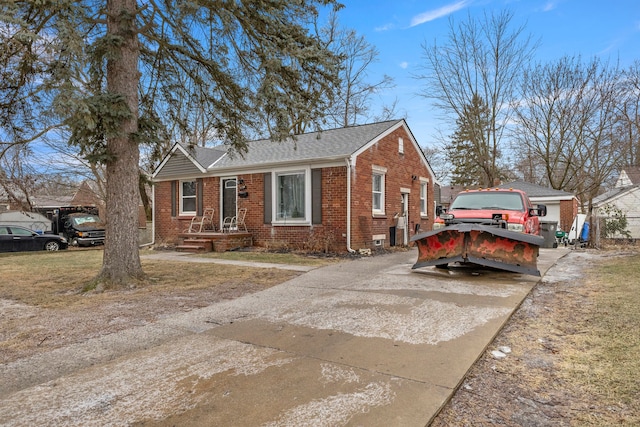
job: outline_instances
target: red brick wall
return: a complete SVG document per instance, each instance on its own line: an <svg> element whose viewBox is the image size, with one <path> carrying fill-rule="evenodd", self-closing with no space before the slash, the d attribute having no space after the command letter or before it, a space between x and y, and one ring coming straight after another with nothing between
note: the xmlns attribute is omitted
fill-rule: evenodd
<svg viewBox="0 0 640 427"><path fill-rule="evenodd" d="M573 221L575 217L578 213L578 200L574 198L570 200L564 200L560 201L560 222L559 227L564 231L569 231L572 225Z"/></svg>
<svg viewBox="0 0 640 427"><path fill-rule="evenodd" d="M420 224L420 232L431 230L433 220L434 200L433 182L425 165L421 162L422 154L417 152L403 128L400 128L388 135L365 152L358 156L355 172L352 176L352 229L351 248L356 249L373 247L372 236L382 234L386 235L385 246L390 244L390 227L395 226L394 214L401 211L401 189L409 189L409 238L413 237L416 224ZM386 168L385 183L385 215L373 217L372 212L372 165ZM427 218L422 218L420 214L420 177L430 179L427 188ZM400 154L398 141L401 136L404 141L404 154ZM402 244L402 233L397 229L396 245ZM414 181L413 176L418 177Z"/></svg>
<svg viewBox="0 0 640 427"><path fill-rule="evenodd" d="M298 226L285 226L264 224L264 198L263 194L264 178L263 174L238 175L238 179L243 179L249 196L245 198L238 198L238 208L247 207L247 216L245 220L248 231L253 233L254 245L275 248L318 250L342 251L346 249L346 238L342 235L346 233L346 167L334 167L322 169L322 224Z"/></svg>

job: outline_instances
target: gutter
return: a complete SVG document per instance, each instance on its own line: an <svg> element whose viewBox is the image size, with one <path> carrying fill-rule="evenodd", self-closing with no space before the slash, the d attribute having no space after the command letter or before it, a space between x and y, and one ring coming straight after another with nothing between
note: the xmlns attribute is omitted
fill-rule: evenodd
<svg viewBox="0 0 640 427"><path fill-rule="evenodd" d="M350 157L346 158L347 174L347 219L346 244L346 248L348 252L353 254L357 251L351 248L351 164Z"/></svg>
<svg viewBox="0 0 640 427"><path fill-rule="evenodd" d="M152 206L152 238L150 243L146 243L138 246L140 247L138 248L143 248L149 246L151 246L155 244L155 230L156 220L155 215L156 211L155 202L155 185L151 185L152 193L152 201L153 199Z"/></svg>

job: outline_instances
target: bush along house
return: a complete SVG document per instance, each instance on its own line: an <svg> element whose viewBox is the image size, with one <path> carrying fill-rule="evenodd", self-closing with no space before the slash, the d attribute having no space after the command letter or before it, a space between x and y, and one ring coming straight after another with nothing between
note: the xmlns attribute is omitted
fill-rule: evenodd
<svg viewBox="0 0 640 427"><path fill-rule="evenodd" d="M434 173L404 119L303 134L282 142L263 140L248 142L248 152L243 156L221 147L208 148L174 145L153 174L154 190L154 226L156 243L177 244L195 232L204 235L244 233L250 235L252 244L258 246L312 251L349 252L406 245L415 233L430 230L434 219ZM188 230L191 223L199 221L207 211L209 216L209 227ZM236 216L241 221L240 212L244 218L242 226L229 227L229 218Z"/></svg>

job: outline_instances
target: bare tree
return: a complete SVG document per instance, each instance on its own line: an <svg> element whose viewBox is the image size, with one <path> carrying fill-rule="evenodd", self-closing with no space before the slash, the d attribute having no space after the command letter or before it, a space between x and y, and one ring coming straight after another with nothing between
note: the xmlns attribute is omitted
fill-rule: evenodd
<svg viewBox="0 0 640 427"><path fill-rule="evenodd" d="M538 65L525 72L521 94L521 101L516 111L516 125L513 135L514 141L519 149L519 163L532 166L531 173L535 179L556 189L577 193L586 207L601 190L603 185L618 165L623 148L615 137L615 128L618 121L618 104L624 97L621 89L618 70L596 59L585 63L578 57L563 57L557 61Z"/></svg>
<svg viewBox="0 0 640 427"><path fill-rule="evenodd" d="M355 30L341 28L338 21L337 14L333 12L326 27L322 29L320 33L327 46L341 59L339 76L340 80L340 85L327 112L327 123L333 127L345 127L363 123L373 119L377 120L388 118L395 113L395 103L391 105L384 105L382 110L377 117L371 110L371 98L376 95L395 86L392 76L384 75L379 79L373 81L370 77L371 66L378 60L379 52L375 47L369 44L363 36L357 34Z"/></svg>
<svg viewBox="0 0 640 427"><path fill-rule="evenodd" d="M486 186L493 185L495 179L500 176L499 159L507 126L513 114L512 106L515 101L522 71L527 66L536 47L530 36L524 34L524 26L512 28L513 13L504 11L496 14L485 14L483 20L477 20L469 15L467 20L456 26L453 20L450 21L448 39L445 43L440 45L436 41L431 45L423 44L424 72L415 77L425 82L425 89L421 91L421 96L435 100L435 104L444 114L444 118L452 128L455 121L464 117L466 106L473 105L474 97L478 97L486 103L488 110L486 127L481 134L477 145L487 156L486 177L478 177ZM483 153L475 153L475 157L480 157Z"/></svg>
<svg viewBox="0 0 640 427"><path fill-rule="evenodd" d="M620 142L624 148L624 157L621 162L620 167L631 166L640 166L640 60L636 60L630 67L622 72L620 80L621 90L621 98L617 103L618 118L615 130L615 136Z"/></svg>

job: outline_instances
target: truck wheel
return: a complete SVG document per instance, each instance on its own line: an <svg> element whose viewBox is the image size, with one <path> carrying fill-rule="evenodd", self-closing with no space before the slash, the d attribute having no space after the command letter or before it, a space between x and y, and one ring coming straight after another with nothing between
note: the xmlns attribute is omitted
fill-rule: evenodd
<svg viewBox="0 0 640 427"><path fill-rule="evenodd" d="M75 236L72 240L71 238L70 244L71 246L78 247L79 245L78 239Z"/></svg>
<svg viewBox="0 0 640 427"><path fill-rule="evenodd" d="M44 248L48 251L58 251L60 247L59 243L56 241L48 241L47 243L46 241Z"/></svg>

